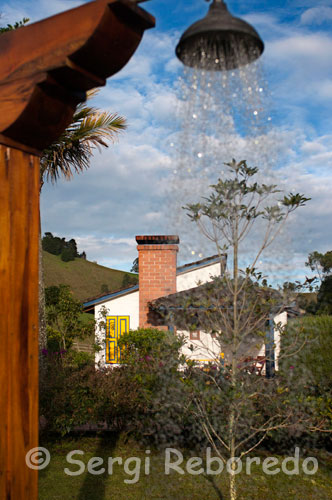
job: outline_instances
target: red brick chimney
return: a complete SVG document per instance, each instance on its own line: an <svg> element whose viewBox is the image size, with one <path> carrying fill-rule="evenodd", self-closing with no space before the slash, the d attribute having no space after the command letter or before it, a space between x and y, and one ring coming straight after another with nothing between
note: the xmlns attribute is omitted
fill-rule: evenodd
<svg viewBox="0 0 332 500"><path fill-rule="evenodd" d="M148 303L157 298L176 292L176 279L177 257L179 238L173 235L161 235L151 236L136 236L136 240L138 244L139 262L139 323L140 327L147 327L151 326L148 321Z"/></svg>

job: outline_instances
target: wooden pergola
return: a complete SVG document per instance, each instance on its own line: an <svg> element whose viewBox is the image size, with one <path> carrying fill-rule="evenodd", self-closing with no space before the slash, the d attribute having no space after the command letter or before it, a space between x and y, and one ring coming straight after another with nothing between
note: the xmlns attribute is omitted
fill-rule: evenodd
<svg viewBox="0 0 332 500"><path fill-rule="evenodd" d="M11 32L1 35L0 40L0 249L0 302L3 310L0 320L0 498L8 500L36 500L38 496L38 471L27 467L25 459L27 453L38 445L38 261L39 231L39 159L43 150L58 137L71 121L77 104L85 100L87 90L105 84L107 78L120 70L129 60L138 46L145 30L154 26L154 18L130 0L96 0L79 7Z"/></svg>

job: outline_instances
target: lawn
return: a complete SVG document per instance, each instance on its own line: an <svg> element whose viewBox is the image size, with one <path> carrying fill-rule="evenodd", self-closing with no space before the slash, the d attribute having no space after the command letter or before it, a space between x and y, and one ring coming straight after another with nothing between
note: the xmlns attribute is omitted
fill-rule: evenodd
<svg viewBox="0 0 332 500"><path fill-rule="evenodd" d="M65 439L40 444L49 449L51 456L50 466L40 472L39 500L132 500L152 500L156 499L171 500L216 500L217 496L211 484L201 475L180 474L172 470L170 475L165 475L165 452L153 451L148 455L146 449L131 441L126 443L124 438L118 439L110 434L98 437L85 437ZM312 453L319 460L319 469L314 476L305 475L300 468L300 475L288 476L281 472L276 475L268 476L263 473L261 467L253 465L251 476L243 473L237 475L239 499L250 500L328 500L332 498L332 455ZM109 457L122 457L124 463L129 456L141 459L140 476L136 483L130 484L123 482L135 479L135 475L124 472L124 466L114 462L112 475L107 473L107 461ZM74 459L85 463L85 472L80 475L72 476L66 474L63 470L77 471L80 464L70 464L66 458L67 454L74 450L82 450L84 455L75 454ZM106 472L100 475L94 475L87 472L86 467L91 457L101 457L103 464L94 467L97 470L106 465ZM228 500L227 481L227 474L223 473L216 479L221 486L225 497ZM146 456L150 457L150 475L145 475L144 468ZM136 464L131 463L129 470ZM261 455L262 461L267 455ZM184 461L190 457L188 453ZM173 455L171 461L176 461Z"/></svg>

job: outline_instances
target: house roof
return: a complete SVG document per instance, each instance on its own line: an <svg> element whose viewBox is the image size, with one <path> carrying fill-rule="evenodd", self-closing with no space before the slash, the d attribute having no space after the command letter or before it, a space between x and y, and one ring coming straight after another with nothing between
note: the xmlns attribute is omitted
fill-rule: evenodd
<svg viewBox="0 0 332 500"><path fill-rule="evenodd" d="M220 262L220 258L219 255L213 255L213 256L202 259L198 261L186 264L177 268L177 275L188 272L192 270L202 268L210 265L216 263ZM226 254L222 255L224 262L226 262L227 256Z"/></svg>
<svg viewBox="0 0 332 500"><path fill-rule="evenodd" d="M233 308L233 297L222 277L215 277L212 281L205 283L193 288L178 292L153 300L150 304L150 322L155 325L168 324L172 324L180 328L185 329L191 325L203 327L213 327L216 323L220 322L220 314L229 315L228 321L231 320ZM282 304L282 297L278 291L271 288L261 287L253 282L249 282L245 290L240 293L239 300L245 300L247 304L246 308L242 309L242 315L246 315L246 309L248 309L248 315L252 310L256 314L263 326L264 321L269 318L270 314L276 315L286 310L292 316L300 314L292 304L288 305Z"/></svg>
<svg viewBox="0 0 332 500"><path fill-rule="evenodd" d="M132 293L140 289L138 284L133 286L128 287L109 293L99 294L99 295L88 299L83 303L83 307L85 311L92 309L94 306L106 301L114 299L124 295ZM176 274L178 275L187 273L196 269L200 269L208 266L215 263L219 262L219 255L214 255L209 257L190 263L183 265L177 268Z"/></svg>
<svg viewBox="0 0 332 500"><path fill-rule="evenodd" d="M96 297L88 299L83 303L83 307L85 311L86 311L98 304L124 295L129 294L138 290L139 286L137 284L133 286L128 287L109 293L102 294Z"/></svg>

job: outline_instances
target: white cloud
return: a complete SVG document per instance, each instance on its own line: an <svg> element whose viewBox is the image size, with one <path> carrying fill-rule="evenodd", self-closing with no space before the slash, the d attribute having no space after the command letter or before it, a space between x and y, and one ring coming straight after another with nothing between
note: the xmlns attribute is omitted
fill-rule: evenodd
<svg viewBox="0 0 332 500"><path fill-rule="evenodd" d="M137 244L134 236L130 238L102 237L97 237L93 235L87 236L79 236L75 238L80 252L84 250L86 252L88 260L96 261L101 265L114 268L118 268L122 270L130 270L133 261L137 252L136 248Z"/></svg>
<svg viewBox="0 0 332 500"><path fill-rule="evenodd" d="M314 7L307 10L301 15L301 24L316 24L320 25L324 23L332 20L332 8L327 6L319 5L321 6Z"/></svg>
<svg viewBox="0 0 332 500"><path fill-rule="evenodd" d="M326 69L330 61L332 46L332 38L329 36L321 33L317 34L313 33L308 33L306 34L300 34L292 35L267 43L267 49L269 58L276 59L279 61L287 61L291 60L294 65L298 68L309 73L313 71L316 68Z"/></svg>

